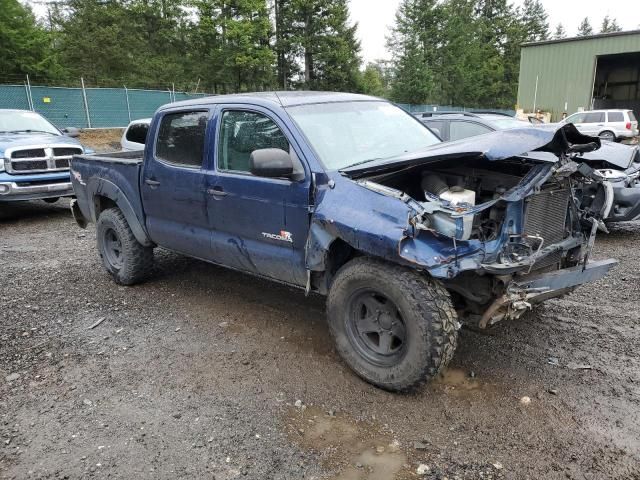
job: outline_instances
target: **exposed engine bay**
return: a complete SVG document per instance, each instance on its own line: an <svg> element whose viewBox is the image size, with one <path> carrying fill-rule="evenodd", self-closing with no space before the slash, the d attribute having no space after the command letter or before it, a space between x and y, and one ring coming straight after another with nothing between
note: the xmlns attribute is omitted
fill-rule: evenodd
<svg viewBox="0 0 640 480"><path fill-rule="evenodd" d="M418 238L425 235L451 243L451 256L438 259L439 265L427 269L430 274L441 279L452 295L460 318L475 318L483 328L506 318L517 318L535 303L570 291L575 287L569 282L552 292L548 287L522 287L523 283L540 274L574 268L581 271L586 268L598 228L605 228L602 219L607 216L612 203L612 190L605 177L581 160L576 152L558 157L547 152L533 152L533 154L491 161L479 156L468 156L406 167L362 178L358 181L367 188L402 199L417 212L410 221ZM401 246L401 255L418 264L420 259L412 256L412 251Z"/></svg>

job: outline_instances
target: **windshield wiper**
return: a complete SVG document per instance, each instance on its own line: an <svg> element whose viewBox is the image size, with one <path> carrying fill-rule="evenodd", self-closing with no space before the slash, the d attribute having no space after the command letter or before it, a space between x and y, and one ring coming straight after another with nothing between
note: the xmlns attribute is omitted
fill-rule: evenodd
<svg viewBox="0 0 640 480"><path fill-rule="evenodd" d="M349 165L339 170L348 170L354 167L373 162L390 158L393 158L393 156L391 157L379 157L362 161Z"/></svg>
<svg viewBox="0 0 640 480"><path fill-rule="evenodd" d="M29 129L25 129L21 130L4 131L1 133L44 133L52 135L57 135L56 133L48 131L37 130Z"/></svg>

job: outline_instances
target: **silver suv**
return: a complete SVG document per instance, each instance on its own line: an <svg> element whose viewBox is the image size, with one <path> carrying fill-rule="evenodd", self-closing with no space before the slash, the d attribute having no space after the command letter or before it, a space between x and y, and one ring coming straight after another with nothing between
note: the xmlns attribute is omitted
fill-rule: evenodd
<svg viewBox="0 0 640 480"><path fill-rule="evenodd" d="M639 135L638 126L638 122L632 110L594 110L575 113L565 119L560 123L571 123L575 125L580 132L587 135L598 136L605 140L614 141L632 138Z"/></svg>

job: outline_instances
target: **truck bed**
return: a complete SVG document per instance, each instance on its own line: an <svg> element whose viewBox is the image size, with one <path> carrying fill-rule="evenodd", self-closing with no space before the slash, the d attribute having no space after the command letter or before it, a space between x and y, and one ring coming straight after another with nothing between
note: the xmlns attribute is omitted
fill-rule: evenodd
<svg viewBox="0 0 640 480"><path fill-rule="evenodd" d="M95 222L95 206L92 200L95 196L99 196L106 191L129 203L132 211L139 220L141 225L145 225L145 220L141 200L139 179L143 163L143 151L123 151L110 153L75 155L71 161L71 178L78 205L84 217L91 222Z"/></svg>
<svg viewBox="0 0 640 480"><path fill-rule="evenodd" d="M96 154L90 154L76 155L74 158L110 163L135 164L143 162L144 151L117 151L113 152Z"/></svg>

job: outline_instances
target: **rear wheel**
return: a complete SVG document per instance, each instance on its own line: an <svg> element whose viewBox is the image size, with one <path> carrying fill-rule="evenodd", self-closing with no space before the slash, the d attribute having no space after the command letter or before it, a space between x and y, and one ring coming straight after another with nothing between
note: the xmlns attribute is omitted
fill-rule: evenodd
<svg viewBox="0 0 640 480"><path fill-rule="evenodd" d="M47 203L51 203L49 204L56 203L59 199L61 197L53 197L51 198L46 198L42 199Z"/></svg>
<svg viewBox="0 0 640 480"><path fill-rule="evenodd" d="M457 318L447 291L438 283L415 271L369 258L363 257L352 260L339 270L331 287L327 302L328 323L339 354L352 369L365 380L384 389L403 392L414 390L435 376L448 364L456 348L457 336Z"/></svg>
<svg viewBox="0 0 640 480"><path fill-rule="evenodd" d="M614 133L611 131L604 131L599 134L599 137L603 140L614 142L616 141L616 137Z"/></svg>
<svg viewBox="0 0 640 480"><path fill-rule="evenodd" d="M149 271L153 262L153 249L140 244L133 234L122 212L117 208L109 208L100 213L96 228L98 250L104 266L118 284L131 285L140 282Z"/></svg>

